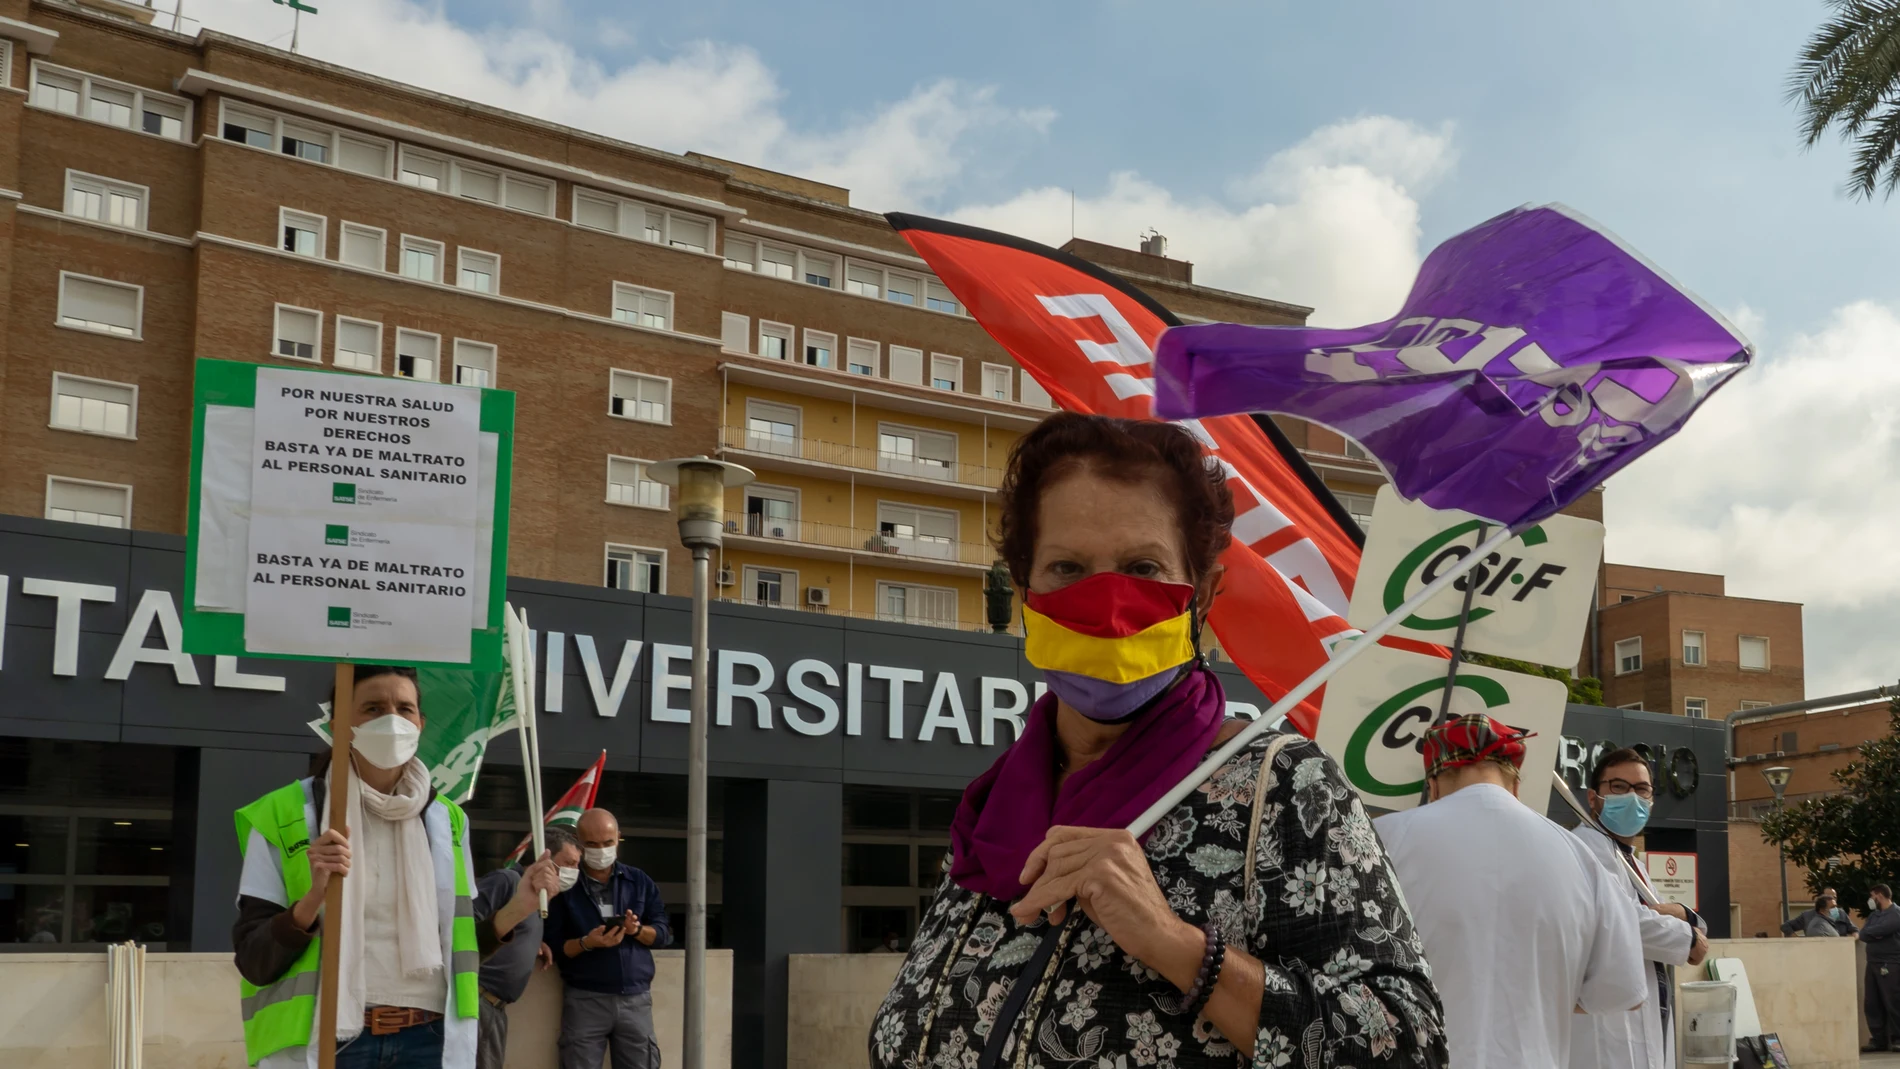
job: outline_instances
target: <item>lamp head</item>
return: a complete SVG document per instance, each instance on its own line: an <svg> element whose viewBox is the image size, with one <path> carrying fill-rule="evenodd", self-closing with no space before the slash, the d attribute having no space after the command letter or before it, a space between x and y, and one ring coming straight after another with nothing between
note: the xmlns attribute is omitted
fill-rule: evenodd
<svg viewBox="0 0 1900 1069"><path fill-rule="evenodd" d="M729 487L743 486L755 480L754 473L746 467L700 456L670 459L648 466L648 477L674 488L678 522L682 542L689 547L719 547L723 533L724 491Z"/></svg>
<svg viewBox="0 0 1900 1069"><path fill-rule="evenodd" d="M1786 766L1771 766L1762 771L1763 776L1778 795L1783 791L1790 780L1792 770Z"/></svg>

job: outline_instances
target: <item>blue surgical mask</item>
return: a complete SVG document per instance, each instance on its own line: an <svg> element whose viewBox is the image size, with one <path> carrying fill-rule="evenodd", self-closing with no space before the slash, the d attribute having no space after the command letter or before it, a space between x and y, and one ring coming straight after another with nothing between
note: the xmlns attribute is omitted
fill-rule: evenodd
<svg viewBox="0 0 1900 1069"><path fill-rule="evenodd" d="M1830 918L1837 921L1843 918L1844 910L1839 907L1831 907L1828 911Z"/></svg>
<svg viewBox="0 0 1900 1069"><path fill-rule="evenodd" d="M1600 822L1613 834L1623 838L1633 838L1644 829L1649 818L1651 808L1650 803L1633 793L1605 797Z"/></svg>

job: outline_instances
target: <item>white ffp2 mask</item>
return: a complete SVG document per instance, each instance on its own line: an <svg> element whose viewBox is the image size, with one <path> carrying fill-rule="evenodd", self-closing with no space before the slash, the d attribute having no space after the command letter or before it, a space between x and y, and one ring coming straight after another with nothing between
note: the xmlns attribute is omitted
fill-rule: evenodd
<svg viewBox="0 0 1900 1069"><path fill-rule="evenodd" d="M598 848L588 847L583 850L585 863L590 869L599 870L610 868L617 860L617 847L604 847Z"/></svg>
<svg viewBox="0 0 1900 1069"><path fill-rule="evenodd" d="M359 725L352 732L352 748L370 764L385 770L401 767L414 757L419 746L420 728L403 716L386 714Z"/></svg>

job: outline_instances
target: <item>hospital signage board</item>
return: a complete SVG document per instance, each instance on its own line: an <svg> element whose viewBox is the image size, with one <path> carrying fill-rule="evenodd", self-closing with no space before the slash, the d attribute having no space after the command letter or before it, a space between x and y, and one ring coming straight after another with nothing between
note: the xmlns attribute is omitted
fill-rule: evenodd
<svg viewBox="0 0 1900 1069"><path fill-rule="evenodd" d="M1699 912L1697 880L1697 854L1691 853L1650 851L1645 855L1648 875L1652 886L1662 900L1681 904Z"/></svg>
<svg viewBox="0 0 1900 1069"><path fill-rule="evenodd" d="M1579 658L1604 538L1603 524L1559 514L1539 522L1488 554L1470 575L1454 582L1391 632L1396 636L1451 646L1468 585L1473 587L1469 625L1463 642L1466 649L1560 667L1574 666ZM1372 626L1439 575L1465 558L1480 540L1481 519L1466 513L1437 509L1403 499L1388 484L1379 489L1347 619L1361 630Z"/></svg>
<svg viewBox="0 0 1900 1069"><path fill-rule="evenodd" d="M195 378L183 633L189 653L351 661L372 660L496 671L500 669L508 494L514 400L511 393L420 381L199 359Z"/></svg>
<svg viewBox="0 0 1900 1069"><path fill-rule="evenodd" d="M1423 738L1438 716L1447 686L1448 662L1443 658L1380 646L1364 653L1328 683L1315 741L1338 760L1346 778L1368 808L1393 811L1416 807L1424 790ZM1567 688L1562 682L1538 676L1461 663L1451 690L1448 717L1482 713L1512 726L1532 731L1521 775L1525 802L1542 813L1562 734Z"/></svg>

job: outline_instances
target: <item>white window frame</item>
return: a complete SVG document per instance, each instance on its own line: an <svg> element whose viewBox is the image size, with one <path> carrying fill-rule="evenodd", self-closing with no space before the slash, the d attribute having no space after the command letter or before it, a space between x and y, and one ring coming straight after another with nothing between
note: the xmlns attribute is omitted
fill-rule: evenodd
<svg viewBox="0 0 1900 1069"><path fill-rule="evenodd" d="M1015 401L1014 376L1014 368L1010 366L986 362L980 362L980 370L981 396L988 400ZM1003 376L1005 384L1004 397L996 398L989 390L989 378L993 372L999 373Z"/></svg>
<svg viewBox="0 0 1900 1069"><path fill-rule="evenodd" d="M720 253L724 266L730 269L756 273L759 256L759 242L756 238L744 237L735 234L729 229L722 234ZM750 246L750 256L739 260L728 254L728 247L735 242Z"/></svg>
<svg viewBox="0 0 1900 1069"><path fill-rule="evenodd" d="M442 382L442 350L441 343L442 337L440 333L400 327L396 330L394 362L390 371L391 377L408 379L412 381L434 382L438 383ZM402 342L405 335L430 338L434 341L433 374L429 379L401 375Z"/></svg>
<svg viewBox="0 0 1900 1069"><path fill-rule="evenodd" d="M138 406L138 384L119 382L62 372L54 372L51 377L52 384L48 426L52 430L125 440L137 440ZM66 382L79 383L129 392L127 432L123 434L65 425L57 421L61 396L76 396L85 399L105 400L101 398L85 398L83 394L67 394L62 392L61 385Z"/></svg>
<svg viewBox="0 0 1900 1069"><path fill-rule="evenodd" d="M615 321L651 330L674 331L675 319L675 296L673 292L630 283L615 281L612 287L612 317ZM643 322L639 319L627 319L622 317L622 295L633 295L638 303L650 298L657 298L663 301L666 308L663 325L657 326ZM649 314L636 303L635 314L641 318Z"/></svg>
<svg viewBox="0 0 1900 1069"><path fill-rule="evenodd" d="M789 281L802 282L801 266L801 250L795 246L784 245L760 240L757 244L759 269L756 273L769 277ZM763 265L768 262L766 255L768 251L786 256L790 259L789 267L791 274L781 275L774 271L765 271Z"/></svg>
<svg viewBox="0 0 1900 1069"><path fill-rule="evenodd" d="M747 564L742 567L741 580L741 603L766 607L797 609L800 604L796 594L802 589L800 583L800 574L798 570L780 567L767 567L754 564ZM776 602L764 602L750 595L756 589L757 573L770 570L781 576L781 600ZM792 596L787 599L785 595L788 588Z"/></svg>
<svg viewBox="0 0 1900 1069"><path fill-rule="evenodd" d="M1621 705L1616 708L1621 710L1636 711L1645 711L1642 702L1638 702Z"/></svg>
<svg viewBox="0 0 1900 1069"><path fill-rule="evenodd" d="M287 359L300 363L321 363L324 312L316 309L276 302L273 308L273 318L269 356L278 359ZM312 355L307 358L279 353L278 344L282 340L281 317L285 311L289 311L314 315L316 319L315 334L312 343Z"/></svg>
<svg viewBox="0 0 1900 1069"><path fill-rule="evenodd" d="M952 432L903 424L880 421L876 427L877 440L872 448L876 454L875 465L878 470L941 482L956 482L961 442L960 435ZM887 457L882 447L882 438L886 435L911 439L920 447L927 438L948 439L950 457L942 459L940 468L938 458L927 458L919 447L908 458L893 454Z"/></svg>
<svg viewBox="0 0 1900 1069"><path fill-rule="evenodd" d="M910 552L899 551L902 556L955 561L960 560L961 526L962 516L958 510L933 507L902 500L878 499L874 505L874 536L883 537L881 529L884 523L882 516L885 509L907 510L916 514L918 535L909 539L913 547ZM918 551L916 547L930 543L922 533L922 520L926 514L950 518L950 530L945 551L940 555ZM891 538L903 538L893 534Z"/></svg>
<svg viewBox="0 0 1900 1069"><path fill-rule="evenodd" d="M1737 711L1744 711L1769 707L1771 703L1766 701L1739 700Z"/></svg>
<svg viewBox="0 0 1900 1069"><path fill-rule="evenodd" d="M464 290L496 296L500 294L501 262L501 254L467 247L457 246L457 259L456 286ZM481 290L464 284L463 274L467 267L467 261L471 256L487 258L493 263L489 271L491 289Z"/></svg>
<svg viewBox="0 0 1900 1069"><path fill-rule="evenodd" d="M326 216L287 207L280 207L279 214L276 247L281 251L299 255L307 255L317 259L327 259L327 239L328 221ZM298 229L313 229L316 235L315 252L310 254L301 253L285 246L285 232L295 223L312 223L314 227L298 227Z"/></svg>
<svg viewBox="0 0 1900 1069"><path fill-rule="evenodd" d="M967 317L967 310L949 289L933 274L925 274L924 279L923 306L926 310L959 317ZM955 310L931 307L931 301L949 302ZM931 286L941 287L946 297L935 297L931 292Z"/></svg>
<svg viewBox="0 0 1900 1069"><path fill-rule="evenodd" d="M787 363L792 363L796 354L797 342L797 329L789 324L760 320L758 332L759 343L755 353L767 359L779 359ZM765 341L768 337L782 340L784 353L783 357L768 356Z"/></svg>
<svg viewBox="0 0 1900 1069"><path fill-rule="evenodd" d="M13 51L12 41L0 37L0 86L11 87L11 67Z"/></svg>
<svg viewBox="0 0 1900 1069"><path fill-rule="evenodd" d="M616 589L631 593L640 593L665 594L668 565L668 555L665 549L630 544L609 542L605 544L603 555L603 585L608 589ZM642 553L657 554L660 558L658 572L660 581L658 590L642 592L631 586L624 588L607 586L604 581L606 577L607 566L613 559L614 550L626 551L634 554L633 565L638 568L639 562L637 554Z"/></svg>
<svg viewBox="0 0 1900 1069"><path fill-rule="evenodd" d="M438 284L443 284L443 273L446 268L446 246L443 242L404 233L400 238L398 266L397 272L401 277ZM420 251L423 247L432 247L435 254L436 269L434 278L421 279L406 273L404 258L412 245Z"/></svg>
<svg viewBox="0 0 1900 1069"><path fill-rule="evenodd" d="M933 352L929 356L925 385L930 388L956 393L964 393L964 361L962 357ZM955 362L956 374L953 386L948 388L937 386L937 363L940 360Z"/></svg>
<svg viewBox="0 0 1900 1069"><path fill-rule="evenodd" d="M604 503L618 507L636 508L664 512L671 511L671 487L657 480L646 477L647 469L656 461L610 453L607 458L606 475L607 492ZM614 465L616 461L635 466L635 481L632 485L633 501L615 501L612 495ZM659 487L661 500L659 504L642 503L639 499L642 483L648 483Z"/></svg>
<svg viewBox="0 0 1900 1069"><path fill-rule="evenodd" d="M1689 667L1707 667L1707 640L1705 631L1684 629L1681 633L1683 655L1680 660L1683 665ZM1695 648L1697 660L1691 661L1688 656L1688 652L1691 647L1689 640L1690 635L1696 636Z"/></svg>
<svg viewBox="0 0 1900 1069"><path fill-rule="evenodd" d="M673 408L671 392L673 383L671 378L625 369L611 368L610 373L608 414L615 418L657 425L671 426L672 422ZM633 395L633 414L621 414L613 412L614 388L619 375L635 380L645 380L663 384L666 395L664 406L667 417L662 420L644 419L637 414L639 402L637 392Z"/></svg>
<svg viewBox="0 0 1900 1069"><path fill-rule="evenodd" d="M927 353L919 347L893 345L889 346L886 364L887 378L891 381L922 387L928 385L930 368ZM897 367L900 354L909 357L914 355L917 369L917 380L897 378Z"/></svg>
<svg viewBox="0 0 1900 1069"><path fill-rule="evenodd" d="M123 521L114 529L130 529L133 523L134 485L55 475L49 473L46 477L43 499L43 519L58 519L47 514L52 510L51 497L55 483L121 490L124 494L124 515L119 518ZM85 522L81 521L60 521L65 522Z"/></svg>
<svg viewBox="0 0 1900 1069"><path fill-rule="evenodd" d="M388 233L386 229L345 220L339 222L339 242L337 262L362 269L387 273L387 237ZM362 238L368 238L373 235L377 251L377 263L372 267L354 263L344 258L343 254L348 238L353 234Z"/></svg>
<svg viewBox="0 0 1900 1069"><path fill-rule="evenodd" d="M383 322L345 316L338 314L333 325L333 346L332 365L348 370L372 374L382 374L381 361L383 357L384 341ZM341 363L339 359L341 353L342 327L346 323L373 327L376 335L376 349L374 353L372 366L365 368Z"/></svg>
<svg viewBox="0 0 1900 1069"><path fill-rule="evenodd" d="M796 487L754 482L743 487L741 497L741 533L750 533L744 530L744 517L750 515L749 510L743 510L747 497L756 496L791 504L791 515L787 521L792 527L790 536L782 538L765 533L762 526L761 532L752 536L783 542L798 542L802 533L800 526L803 518L802 491Z"/></svg>
<svg viewBox="0 0 1900 1069"><path fill-rule="evenodd" d="M801 339L802 343L798 351L798 358L795 362L803 366L837 370L839 365L838 337L834 332L822 331L805 328ZM810 363L809 352L815 342L828 353L828 363Z"/></svg>
<svg viewBox="0 0 1900 1069"><path fill-rule="evenodd" d="M187 98L160 92L35 59L31 65L26 89L28 106L34 107L112 128L158 138L176 143L191 143L193 139L193 102ZM77 112L65 112L38 104L34 90L42 70L79 82ZM93 84L132 94L132 125L124 126L91 117L90 106ZM180 137L174 138L148 132L143 128L146 98L169 105L182 111Z"/></svg>
<svg viewBox="0 0 1900 1069"><path fill-rule="evenodd" d="M885 286L883 299L888 302L919 309L924 308L925 283L922 276L914 272L893 270L886 270L885 275ZM893 296L893 288L891 284L894 278L901 280L910 287L912 300L902 301Z"/></svg>
<svg viewBox="0 0 1900 1069"><path fill-rule="evenodd" d="M460 369L464 366L476 367L486 372L489 381L476 388L497 389L499 370L498 346L494 343L458 337L453 340L451 348L450 375L446 382L455 385L471 385L460 383ZM486 351L487 368L481 368L478 364L463 361L464 347Z"/></svg>
<svg viewBox="0 0 1900 1069"><path fill-rule="evenodd" d="M1708 703L1706 698L1691 696L1684 696L1684 715L1689 718L1697 718L1706 719L1708 715ZM1691 703L1699 703L1700 711L1696 711L1696 705Z"/></svg>
<svg viewBox="0 0 1900 1069"><path fill-rule="evenodd" d="M842 291L844 256L796 247L797 268L794 280L803 284L835 291ZM818 276L828 279L823 283L811 281L814 269L821 262L828 262L831 274Z"/></svg>
<svg viewBox="0 0 1900 1069"><path fill-rule="evenodd" d="M847 293L875 300L882 300L886 289L886 270L882 265L847 257L845 261L843 290ZM875 274L875 281L865 282L851 278L854 271ZM865 293L858 287L869 286L875 289L876 293Z"/></svg>
<svg viewBox="0 0 1900 1069"><path fill-rule="evenodd" d="M847 337L845 341L845 357L841 368L844 372L875 378L880 376L882 364L882 346L877 341L859 338ZM860 364L870 367L869 373L853 371L853 367ZM868 362L856 360L856 355L868 349Z"/></svg>
<svg viewBox="0 0 1900 1069"><path fill-rule="evenodd" d="M55 325L63 329L75 330L106 337L142 342L142 327L144 286L62 270L59 274ZM134 293L134 325L129 335L107 328L94 327L78 321L70 323L66 322L66 281L69 277L110 287L129 290Z"/></svg>
<svg viewBox="0 0 1900 1069"><path fill-rule="evenodd" d="M1638 673L1642 670L1642 640L1641 635L1616 641L1613 646L1613 659L1614 675L1619 676ZM1634 654L1637 663L1634 667L1625 668L1623 663L1626 659L1625 646L1634 642Z"/></svg>
<svg viewBox="0 0 1900 1069"><path fill-rule="evenodd" d="M570 200L570 222L574 225L597 232L606 233L699 255L723 256L723 234L715 218L647 202L630 199L596 189L575 185ZM675 220L701 224L706 227L707 245L703 250L675 243L673 232ZM609 229L580 222L580 204L582 200L594 201L603 206L612 206L615 226ZM657 213L661 216L660 237L656 240L648 236L648 213Z"/></svg>
<svg viewBox="0 0 1900 1069"><path fill-rule="evenodd" d="M222 101L216 128L207 138L297 160L304 163L336 169L348 173L390 180L397 157L397 144L388 139L352 130L347 131L307 117L286 115L269 108L227 98ZM342 166L340 161L345 140L383 149L384 164L380 172L370 172ZM261 130L268 124L272 144L268 147L226 137L225 130L234 114L245 121L237 124ZM301 141L324 145L325 159L317 160L283 149L287 127L298 127L298 134L307 133L318 136L296 138Z"/></svg>
<svg viewBox="0 0 1900 1069"><path fill-rule="evenodd" d="M1737 665L1739 670L1750 672L1764 672L1769 671L1772 665L1772 658L1769 637L1756 635L1738 635L1738 652ZM1751 667L1745 663L1742 651L1745 643L1750 640L1757 640L1761 643L1762 653L1762 664L1758 667Z"/></svg>
<svg viewBox="0 0 1900 1069"><path fill-rule="evenodd" d="M453 195L454 185L454 171L450 157L445 155L406 144L399 144L395 156L393 178L398 184L425 191ZM441 174L438 186L434 188L407 181L403 178L404 172L413 170L420 174L420 170L405 166L412 157L441 163Z"/></svg>
<svg viewBox="0 0 1900 1069"><path fill-rule="evenodd" d="M954 629L959 626L960 610L960 594L955 588L912 582L902 582L887 580L878 580L874 588L875 606L873 615L877 620L910 624L914 626L934 626ZM951 618L947 620L926 620L908 613L910 607L908 592L906 596L906 615L900 618L887 613L885 609L885 598L887 590L894 587L910 591L925 591L950 595Z"/></svg>
<svg viewBox="0 0 1900 1069"><path fill-rule="evenodd" d="M746 450L792 457L803 456L803 422L804 412L802 406L759 398L747 398L745 402L743 431ZM751 424L755 417L770 423L784 423L792 428L791 441L787 447L782 448L769 437L758 443L753 434ZM755 406L762 406L766 410L755 414Z"/></svg>
<svg viewBox="0 0 1900 1069"><path fill-rule="evenodd" d="M122 227L106 219L80 215L72 211L72 195L78 189L100 196L103 207L107 196L114 194L131 198L137 202L137 221L129 229L144 230L148 228L150 189L146 186L68 168L65 172L62 211L76 218L87 219L100 225Z"/></svg>
<svg viewBox="0 0 1900 1069"><path fill-rule="evenodd" d="M727 311L721 311L721 347L724 352L751 353L752 321L750 317ZM734 341L739 343L735 349Z"/></svg>
<svg viewBox="0 0 1900 1069"><path fill-rule="evenodd" d="M1018 377L1018 389L1019 403L1039 409L1052 409L1056 407L1052 397L1031 374L1025 371Z"/></svg>

